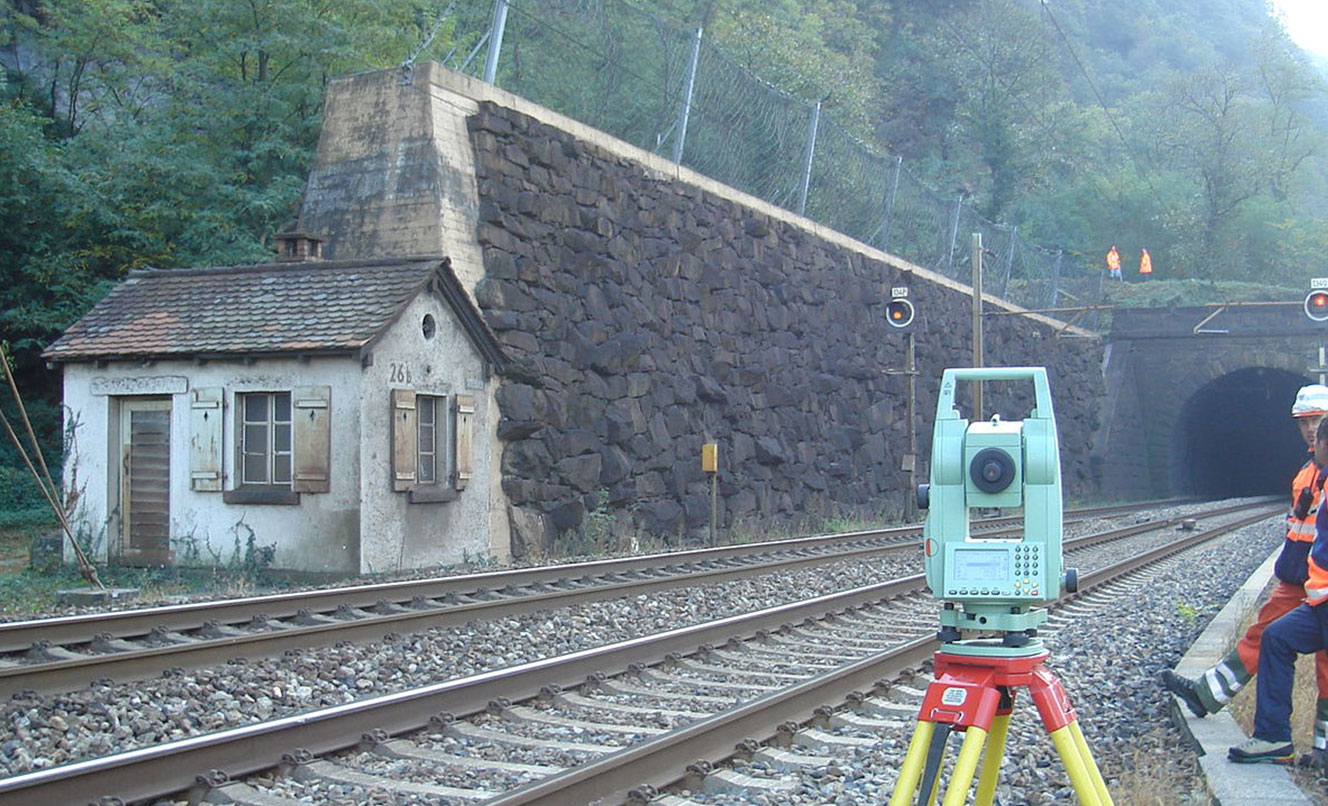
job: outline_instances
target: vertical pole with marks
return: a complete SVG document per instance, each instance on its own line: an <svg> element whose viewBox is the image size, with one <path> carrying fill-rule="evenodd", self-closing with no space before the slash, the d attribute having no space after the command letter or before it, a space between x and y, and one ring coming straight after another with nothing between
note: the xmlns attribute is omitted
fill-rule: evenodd
<svg viewBox="0 0 1328 806"><path fill-rule="evenodd" d="M953 277L954 269L954 254L957 242L957 235L962 211L963 197L961 194L956 201L951 221L950 234L946 256L946 270L949 275Z"/></svg>
<svg viewBox="0 0 1328 806"><path fill-rule="evenodd" d="M881 233L880 248L884 251L888 251L890 231L892 224L893 214L902 167L902 156L897 156L895 162L890 181L883 222L880 228Z"/></svg>
<svg viewBox="0 0 1328 806"><path fill-rule="evenodd" d="M676 163L682 162L691 106L693 97L701 43L703 34L703 28L698 27L693 38L690 61L685 80L684 96L677 125L678 134L675 140L672 159Z"/></svg>
<svg viewBox="0 0 1328 806"><path fill-rule="evenodd" d="M702 448L702 470L710 476L711 486L709 543L712 546L717 545L717 462L718 458L717 443L703 443Z"/></svg>
<svg viewBox="0 0 1328 806"><path fill-rule="evenodd" d="M489 36L489 47L487 53L483 79L486 83L494 84L504 33L508 9L508 4L506 0L496 0L491 28Z"/></svg>
<svg viewBox="0 0 1328 806"><path fill-rule="evenodd" d="M811 120L804 152L802 178L798 207L797 211L799 215L805 215L816 141L818 132L821 104L819 100L813 108Z"/></svg>
<svg viewBox="0 0 1328 806"><path fill-rule="evenodd" d="M982 238L980 231L972 234L971 250L972 256L972 349L973 353L972 366L979 369L984 366L983 359L984 354L982 310L983 279ZM981 420L983 416L982 394L981 381L975 380L972 384L973 408L973 421Z"/></svg>

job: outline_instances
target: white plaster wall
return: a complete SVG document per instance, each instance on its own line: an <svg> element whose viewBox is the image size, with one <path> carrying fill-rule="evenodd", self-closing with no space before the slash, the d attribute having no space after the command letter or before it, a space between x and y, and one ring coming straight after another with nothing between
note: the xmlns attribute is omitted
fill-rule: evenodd
<svg viewBox="0 0 1328 806"><path fill-rule="evenodd" d="M498 379L485 380L483 362L444 301L429 293L418 296L372 348L372 365L365 369L361 404L363 473L362 484L361 569L364 573L396 571L400 568L425 567L490 556L506 560L510 554L507 543L496 546L490 539L489 514L493 505L490 478L497 476L490 434L496 427L490 403ZM408 493L393 491L391 476L391 412L390 389L411 389L420 394L448 395L469 394L475 398L476 409L473 421L472 480L454 501L411 504ZM431 339L424 337L422 323L426 313L433 316L437 330Z"/></svg>
<svg viewBox="0 0 1328 806"><path fill-rule="evenodd" d="M74 529L91 537L97 557L105 561L111 541L118 540L118 524L113 517L119 495L110 463L117 447L110 442L117 430L109 418L119 416L115 394L171 389L171 542L176 564L213 564L218 556L223 564L231 561L237 546L242 554L250 528L259 546L276 545L274 568L353 573L359 570L360 486L359 482L360 368L356 359L345 358L271 359L248 365L236 362L159 361L146 366L118 361L100 369L94 364L64 365L65 426L75 425L73 443L67 454L64 479L67 495L76 495ZM189 489L190 388L220 387L224 388L223 461L226 488L234 486L236 430L234 412L235 393L288 390L299 385L331 387L331 472L329 493L301 493L299 505L224 504L221 492L196 492Z"/></svg>

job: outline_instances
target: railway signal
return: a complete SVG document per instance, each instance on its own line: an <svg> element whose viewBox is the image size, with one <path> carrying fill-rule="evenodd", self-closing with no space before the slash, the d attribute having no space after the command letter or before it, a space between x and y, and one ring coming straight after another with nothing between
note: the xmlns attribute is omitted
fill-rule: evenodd
<svg viewBox="0 0 1328 806"><path fill-rule="evenodd" d="M1304 312L1310 320L1317 323L1328 323L1328 278L1316 278L1311 280L1311 288L1304 301Z"/></svg>
<svg viewBox="0 0 1328 806"><path fill-rule="evenodd" d="M915 310L912 303L908 298L910 290L906 287L892 287L891 292L891 298L886 307L886 321L893 328L902 330L911 327L915 317Z"/></svg>

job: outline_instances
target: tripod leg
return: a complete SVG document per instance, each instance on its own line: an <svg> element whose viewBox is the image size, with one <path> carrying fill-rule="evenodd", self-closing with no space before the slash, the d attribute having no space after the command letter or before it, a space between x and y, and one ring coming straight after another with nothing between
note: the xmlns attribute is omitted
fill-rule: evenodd
<svg viewBox="0 0 1328 806"><path fill-rule="evenodd" d="M939 785L939 772L944 756L949 736L954 728L948 723L941 723L937 728L930 742L920 788L918 803L927 806L934 806Z"/></svg>
<svg viewBox="0 0 1328 806"><path fill-rule="evenodd" d="M1077 797L1083 806L1105 806L1094 783L1093 778L1084 762L1074 738L1072 727L1075 723L1071 722L1062 727L1051 732L1050 736L1065 768Z"/></svg>
<svg viewBox="0 0 1328 806"><path fill-rule="evenodd" d="M969 790L988 735L986 730L970 725L967 730L959 755L947 786L943 806L963 806L967 800Z"/></svg>
<svg viewBox="0 0 1328 806"><path fill-rule="evenodd" d="M986 750L983 756L978 788L973 806L991 806L994 798L1008 733L1010 713L996 715L993 720L991 732L986 744Z"/></svg>
<svg viewBox="0 0 1328 806"><path fill-rule="evenodd" d="M1108 791L1104 780L1094 760L1081 728L1076 720L1069 723L1068 727L1072 734L1073 739L1099 798L1099 802L1104 806L1114 806L1114 803Z"/></svg>
<svg viewBox="0 0 1328 806"><path fill-rule="evenodd" d="M917 787L918 783L935 728L936 723L920 720L917 723L888 806L907 806Z"/></svg>

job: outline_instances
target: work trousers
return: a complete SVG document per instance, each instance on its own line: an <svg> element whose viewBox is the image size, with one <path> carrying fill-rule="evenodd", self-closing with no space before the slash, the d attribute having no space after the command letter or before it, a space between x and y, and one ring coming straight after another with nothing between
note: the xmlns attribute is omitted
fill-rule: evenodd
<svg viewBox="0 0 1328 806"><path fill-rule="evenodd" d="M1254 737L1265 741L1282 743L1291 741L1292 688L1295 662L1298 654L1321 653L1328 645L1328 604L1313 606L1302 603L1267 627L1263 632L1259 650Z"/></svg>
<svg viewBox="0 0 1328 806"><path fill-rule="evenodd" d="M1197 681L1196 692L1210 712L1216 712L1226 706L1234 694L1246 685L1259 670L1261 637L1268 626L1304 602L1304 588L1277 580L1268 600L1260 609L1254 621L1232 651L1215 666L1205 672ZM1315 667L1318 696L1321 706L1328 705L1328 655L1321 651L1316 654ZM1322 713L1321 717L1328 717L1328 713ZM1324 706L1319 711L1328 711Z"/></svg>

